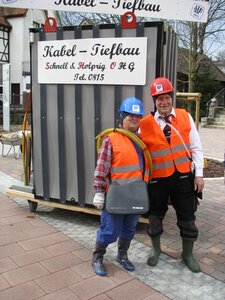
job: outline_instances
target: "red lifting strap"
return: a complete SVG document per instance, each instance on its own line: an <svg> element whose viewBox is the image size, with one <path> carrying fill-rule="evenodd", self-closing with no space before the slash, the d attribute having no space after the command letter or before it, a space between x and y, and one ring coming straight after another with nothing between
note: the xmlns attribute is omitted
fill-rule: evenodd
<svg viewBox="0 0 225 300"><path fill-rule="evenodd" d="M44 27L44 32L56 32L57 26L56 19L51 17L50 17L46 19Z"/></svg>
<svg viewBox="0 0 225 300"><path fill-rule="evenodd" d="M134 13L132 12L127 12L123 15L122 16L122 23L121 25L122 29L131 29L136 28L136 17Z"/></svg>

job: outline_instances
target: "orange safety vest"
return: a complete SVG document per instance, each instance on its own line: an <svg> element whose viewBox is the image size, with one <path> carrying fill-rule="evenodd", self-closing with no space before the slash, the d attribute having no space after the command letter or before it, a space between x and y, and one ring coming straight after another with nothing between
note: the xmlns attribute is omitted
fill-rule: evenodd
<svg viewBox="0 0 225 300"><path fill-rule="evenodd" d="M153 168L152 178L156 178L167 177L173 174L176 168L179 172L183 173L190 172L191 164L186 150L180 138L176 132L171 128L170 145L167 141L165 137L163 132L152 115L148 115L140 121L140 125L142 140L146 145L150 153L152 158ZM191 155L190 146L189 135L191 128L189 116L187 112L183 109L175 109L176 115L176 119L172 114L172 119L171 123L178 131L182 137L185 144Z"/></svg>
<svg viewBox="0 0 225 300"><path fill-rule="evenodd" d="M113 156L111 168L111 182L118 182L118 184L123 184L141 180L143 179L142 171L140 168L138 156L137 152L131 140L126 136L122 134L116 133L110 133L109 136L112 146ZM145 170L144 179L147 183L149 179L149 169L148 164L145 158Z"/></svg>

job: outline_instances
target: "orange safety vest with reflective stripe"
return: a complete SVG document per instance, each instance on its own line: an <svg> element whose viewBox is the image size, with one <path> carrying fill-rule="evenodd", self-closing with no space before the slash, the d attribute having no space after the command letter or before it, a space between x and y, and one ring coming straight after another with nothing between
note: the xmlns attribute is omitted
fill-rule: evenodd
<svg viewBox="0 0 225 300"><path fill-rule="evenodd" d="M180 138L176 132L171 128L170 145L167 141L162 130L159 126L156 121L152 115L148 115L140 121L140 125L142 140L146 145L150 153L152 158L153 168L152 178L168 177L174 173L176 167L177 170L182 173L190 172L191 164L186 150ZM181 109L175 109L176 118L172 115L171 123L178 131L181 135L186 146L191 154L190 148L189 135L191 128L189 116L185 110Z"/></svg>
<svg viewBox="0 0 225 300"><path fill-rule="evenodd" d="M140 168L138 156L137 152L131 140L126 136L122 134L116 133L110 133L109 136L112 146L113 156L111 168L111 181L120 184L131 183L129 182L139 181L143 179L142 171ZM145 170L144 179L147 183L149 179L149 169L148 164L145 158Z"/></svg>

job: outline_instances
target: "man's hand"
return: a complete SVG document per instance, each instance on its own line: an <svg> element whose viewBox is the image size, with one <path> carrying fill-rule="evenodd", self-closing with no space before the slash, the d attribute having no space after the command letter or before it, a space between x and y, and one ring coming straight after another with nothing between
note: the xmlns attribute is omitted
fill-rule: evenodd
<svg viewBox="0 0 225 300"><path fill-rule="evenodd" d="M98 210L102 210L104 206L105 198L105 194L103 193L95 193L94 199L93 200L93 204Z"/></svg>
<svg viewBox="0 0 225 300"><path fill-rule="evenodd" d="M201 193L204 187L204 182L203 177L197 176L196 176L194 180L194 186L195 192L196 190L199 194L200 191Z"/></svg>

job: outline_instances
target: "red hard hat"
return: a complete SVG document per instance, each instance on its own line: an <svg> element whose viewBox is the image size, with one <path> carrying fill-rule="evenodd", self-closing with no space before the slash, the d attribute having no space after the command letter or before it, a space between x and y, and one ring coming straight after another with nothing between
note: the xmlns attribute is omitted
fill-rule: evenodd
<svg viewBox="0 0 225 300"><path fill-rule="evenodd" d="M155 96L172 92L174 91L174 88L171 82L167 78L163 77L157 77L152 83L150 89L150 94L151 96Z"/></svg>

